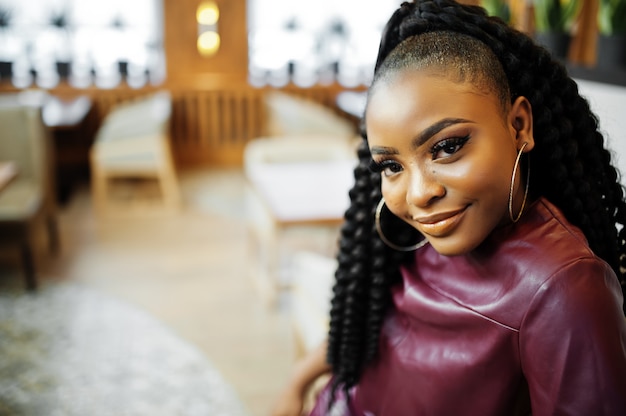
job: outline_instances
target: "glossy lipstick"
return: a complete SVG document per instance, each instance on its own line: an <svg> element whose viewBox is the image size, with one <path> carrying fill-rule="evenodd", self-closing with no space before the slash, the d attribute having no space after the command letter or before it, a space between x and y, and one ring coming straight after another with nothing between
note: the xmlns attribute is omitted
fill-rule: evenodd
<svg viewBox="0 0 626 416"><path fill-rule="evenodd" d="M419 230L425 234L435 237L441 237L450 233L458 224L462 219L466 211L467 207L464 207L463 209L426 216L413 218L419 225Z"/></svg>

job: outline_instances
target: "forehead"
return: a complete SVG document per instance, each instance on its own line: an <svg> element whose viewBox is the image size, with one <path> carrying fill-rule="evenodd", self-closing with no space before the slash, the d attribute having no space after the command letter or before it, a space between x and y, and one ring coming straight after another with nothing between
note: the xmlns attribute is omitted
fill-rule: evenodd
<svg viewBox="0 0 626 416"><path fill-rule="evenodd" d="M441 84L448 83L450 89L462 89L484 95L497 95L494 89L486 79L480 74L474 73L467 76L467 72L453 65L428 65L430 66L400 68L386 71L383 75L378 78L370 88L369 92L370 98L381 87L389 89L399 84L404 84L403 88L416 79L428 78L431 82L436 82Z"/></svg>
<svg viewBox="0 0 626 416"><path fill-rule="evenodd" d="M499 108L499 101L495 94L488 89L483 88L474 82L461 81L447 71L442 72L435 69L414 70L406 69L399 71L395 71L382 78L370 89L366 111L366 118L375 117L380 114L414 112L427 114L434 111L443 112L452 112L461 110L463 107L481 105L484 110L490 110Z"/></svg>

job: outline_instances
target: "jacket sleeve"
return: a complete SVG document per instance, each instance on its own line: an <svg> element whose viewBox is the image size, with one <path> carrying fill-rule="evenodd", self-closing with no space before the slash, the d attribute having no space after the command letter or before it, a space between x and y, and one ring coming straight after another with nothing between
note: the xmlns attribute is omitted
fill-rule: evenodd
<svg viewBox="0 0 626 416"><path fill-rule="evenodd" d="M626 319L622 311L622 294L616 276L607 264L596 258L586 258L577 260L560 270L546 281L535 295L523 320L520 333L520 357L523 371L529 386L533 416L546 415L626 415Z"/></svg>

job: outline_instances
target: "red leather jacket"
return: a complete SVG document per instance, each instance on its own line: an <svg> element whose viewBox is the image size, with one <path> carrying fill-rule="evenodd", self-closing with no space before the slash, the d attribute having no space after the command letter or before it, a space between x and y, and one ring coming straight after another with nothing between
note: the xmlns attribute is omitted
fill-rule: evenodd
<svg viewBox="0 0 626 416"><path fill-rule="evenodd" d="M350 404L339 403L332 414L326 412L327 391L323 392L312 414L397 416L408 415L510 415L521 414L546 415L626 415L626 322L622 310L623 299L617 278L608 265L591 252L581 231L568 223L558 209L543 198L533 204L518 223L496 230L483 245L469 255L446 258L427 245L415 253L415 264L402 269L403 283L393 290L394 307L382 329L379 358L366 369L357 386L350 391Z"/></svg>

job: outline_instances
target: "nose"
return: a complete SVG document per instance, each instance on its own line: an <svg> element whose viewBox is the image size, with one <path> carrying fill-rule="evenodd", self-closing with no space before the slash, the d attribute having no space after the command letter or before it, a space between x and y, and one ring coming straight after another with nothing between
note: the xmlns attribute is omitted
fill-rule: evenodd
<svg viewBox="0 0 626 416"><path fill-rule="evenodd" d="M410 181L406 195L407 204L422 208L430 206L432 203L446 195L446 190L442 183L437 179L437 175L435 173L424 168L417 167L410 175Z"/></svg>

